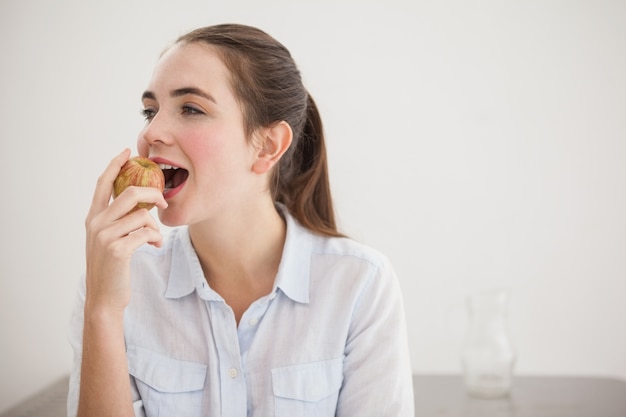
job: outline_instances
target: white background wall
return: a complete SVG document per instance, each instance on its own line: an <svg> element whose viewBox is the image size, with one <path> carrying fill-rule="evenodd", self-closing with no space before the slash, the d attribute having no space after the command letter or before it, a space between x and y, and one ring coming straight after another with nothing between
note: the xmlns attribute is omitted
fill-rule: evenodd
<svg viewBox="0 0 626 417"><path fill-rule="evenodd" d="M83 269L83 223L96 179L109 160L124 147L133 147L142 122L139 99L159 52L178 35L197 26L231 21L258 25L285 43L298 61L311 94L317 99L326 122L331 173L340 223L349 234L386 252L395 263L405 295L414 372L459 372L458 352L463 328L462 300L469 294L496 286L512 287L511 328L520 356L517 368L519 374L581 374L626 378L626 1L616 0L437 1L433 0L337 1L158 1L0 0L0 177L2 181L0 292L0 411L10 407L69 371L71 356L66 339L67 322L77 280Z"/></svg>

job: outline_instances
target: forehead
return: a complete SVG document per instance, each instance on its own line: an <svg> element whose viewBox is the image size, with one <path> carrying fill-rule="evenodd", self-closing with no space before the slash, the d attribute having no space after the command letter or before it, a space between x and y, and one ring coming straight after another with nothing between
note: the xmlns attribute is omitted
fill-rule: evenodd
<svg viewBox="0 0 626 417"><path fill-rule="evenodd" d="M177 44L168 49L161 57L155 67L147 90L162 93L183 87L197 87L207 91L217 98L232 95L230 88L230 72L223 62L214 47L196 42L188 44Z"/></svg>

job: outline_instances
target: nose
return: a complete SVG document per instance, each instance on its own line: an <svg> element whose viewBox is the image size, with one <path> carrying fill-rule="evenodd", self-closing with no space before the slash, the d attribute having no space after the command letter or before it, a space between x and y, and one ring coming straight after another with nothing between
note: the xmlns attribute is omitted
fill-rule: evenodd
<svg viewBox="0 0 626 417"><path fill-rule="evenodd" d="M139 135L137 140L140 153L144 151L147 155L148 148L163 145L168 145L172 143L172 135L165 119L157 113L146 125Z"/></svg>

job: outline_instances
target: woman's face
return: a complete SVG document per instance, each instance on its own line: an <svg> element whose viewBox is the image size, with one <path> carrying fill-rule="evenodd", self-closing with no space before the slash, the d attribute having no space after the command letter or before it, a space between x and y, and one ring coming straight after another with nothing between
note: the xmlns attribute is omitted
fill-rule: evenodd
<svg viewBox="0 0 626 417"><path fill-rule="evenodd" d="M164 196L169 205L167 209L158 211L163 224L170 226L195 223L229 213L235 215L245 207L252 196L264 189L261 178L252 171L256 153L245 136L241 107L230 88L230 72L212 48L203 44L193 43L171 47L159 60L142 100L146 123L138 138L138 150L140 155L149 157L166 168L172 167L177 169L163 169L166 176L166 188Z"/></svg>

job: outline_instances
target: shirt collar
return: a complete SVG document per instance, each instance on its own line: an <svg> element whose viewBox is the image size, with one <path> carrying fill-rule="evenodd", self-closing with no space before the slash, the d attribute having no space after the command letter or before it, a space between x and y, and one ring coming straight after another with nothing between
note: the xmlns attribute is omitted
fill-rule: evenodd
<svg viewBox="0 0 626 417"><path fill-rule="evenodd" d="M311 232L300 224L291 216L286 208L281 204L276 204L286 222L286 237L281 260L278 271L274 287L278 288L294 301L302 303L309 303L310 276L310 266L313 243L313 236Z"/></svg>
<svg viewBox="0 0 626 417"><path fill-rule="evenodd" d="M164 296L173 299L180 298L190 294L196 289L208 288L199 260L191 242L188 228L185 226L172 230L172 236L171 265L169 273L168 284Z"/></svg>
<svg viewBox="0 0 626 417"><path fill-rule="evenodd" d="M297 222L289 213L284 205L277 203L277 208L285 220L286 224L286 238L273 292L279 289L288 297L297 302L304 303L309 303L310 264L313 241L313 234ZM164 296L173 299L180 298L190 294L196 289L201 293L206 293L209 299L213 298L210 294L215 293L208 288L199 260L191 242L187 226L172 230L172 258L167 287Z"/></svg>

